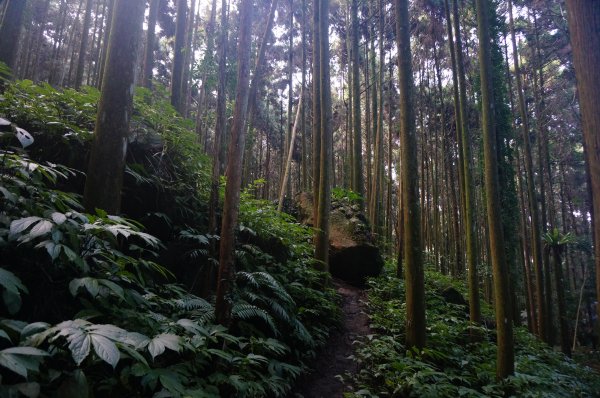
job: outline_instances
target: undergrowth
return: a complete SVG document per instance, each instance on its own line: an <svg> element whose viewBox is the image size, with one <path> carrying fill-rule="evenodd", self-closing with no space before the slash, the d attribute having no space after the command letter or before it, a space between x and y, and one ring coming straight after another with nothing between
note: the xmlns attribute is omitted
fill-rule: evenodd
<svg viewBox="0 0 600 398"><path fill-rule="evenodd" d="M589 369L581 366L559 353L552 350L522 328L515 329L515 374L502 382L495 382L496 345L494 329L482 326L474 327L468 323L468 308L464 305L448 303L441 293L450 286L465 296L466 287L463 283L433 271L426 271L427 347L420 351L414 349L408 350L403 343L405 339L405 296L404 281L388 272L369 281L369 310L374 333L358 342L355 359L360 369L352 381L357 391L347 395L357 397L555 397L597 397L600 393L600 377ZM484 318L493 319L491 308L484 304L483 309ZM471 343L471 331L476 331L482 340Z"/></svg>
<svg viewBox="0 0 600 398"><path fill-rule="evenodd" d="M335 291L329 287L328 276L314 269L310 260L310 231L276 212L270 204L242 195L240 239L236 251L238 271L231 296L233 321L229 328L215 324L213 296L199 297L189 283L201 265L218 263L211 255L210 242L218 242L218 236L207 234L205 226L209 168L188 122L178 117L163 96L142 89L137 93L123 202L124 216L85 213L81 205L81 192L98 96L97 91L58 90L26 81L11 84L0 99L0 116L33 133L36 143L25 151L15 148L10 131L0 136L0 397L27 396L85 397L90 396L151 397L285 396L300 373L322 345L339 318Z"/></svg>

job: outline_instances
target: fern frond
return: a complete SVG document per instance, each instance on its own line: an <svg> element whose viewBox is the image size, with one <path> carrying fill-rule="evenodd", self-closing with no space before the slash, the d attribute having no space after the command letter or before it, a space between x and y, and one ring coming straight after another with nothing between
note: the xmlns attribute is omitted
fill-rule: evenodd
<svg viewBox="0 0 600 398"><path fill-rule="evenodd" d="M282 300L286 302L286 303L295 304L293 299L281 284L270 274L266 272L254 272L253 274L256 279L264 282L263 286L268 286L274 294Z"/></svg>
<svg viewBox="0 0 600 398"><path fill-rule="evenodd" d="M315 341L312 336L306 328L303 323L296 318L293 318L292 323L295 331L300 340L312 347L315 346Z"/></svg>
<svg viewBox="0 0 600 398"><path fill-rule="evenodd" d="M264 310L254 305L246 303L236 303L232 308L231 314L234 319L246 320L253 319L259 319L266 323L277 337L280 333L276 326L272 317Z"/></svg>
<svg viewBox="0 0 600 398"><path fill-rule="evenodd" d="M281 305L276 301L272 300L268 300L267 302L269 306L272 311L277 317L278 318L285 322L289 324L290 323L292 318L288 312L288 310Z"/></svg>
<svg viewBox="0 0 600 398"><path fill-rule="evenodd" d="M185 297L181 299L174 300L176 306L182 309L187 310L199 309L199 308L212 310L213 306L210 303L203 299L198 297Z"/></svg>
<svg viewBox="0 0 600 398"><path fill-rule="evenodd" d="M238 273L237 271L237 277L248 283L248 284L257 289L261 288L260 287L260 282L256 279L255 274L257 273L252 273L243 271L239 271Z"/></svg>

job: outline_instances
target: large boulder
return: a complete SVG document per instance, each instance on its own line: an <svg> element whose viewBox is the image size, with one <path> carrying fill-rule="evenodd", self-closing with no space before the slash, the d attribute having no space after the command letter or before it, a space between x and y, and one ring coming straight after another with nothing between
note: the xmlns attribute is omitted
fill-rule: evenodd
<svg viewBox="0 0 600 398"><path fill-rule="evenodd" d="M383 260L379 249L374 243L367 220L360 210L360 206L346 198L332 201L330 217L329 252L330 271L333 276L356 285L364 285L367 277L376 276L380 273L383 266ZM297 198L299 222L309 226L313 226L313 199L310 193L300 193Z"/></svg>

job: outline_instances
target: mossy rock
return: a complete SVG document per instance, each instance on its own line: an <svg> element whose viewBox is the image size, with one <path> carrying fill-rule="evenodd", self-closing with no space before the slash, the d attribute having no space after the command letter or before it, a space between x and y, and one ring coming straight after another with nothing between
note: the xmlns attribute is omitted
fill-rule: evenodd
<svg viewBox="0 0 600 398"><path fill-rule="evenodd" d="M379 275L384 263L379 249L374 242L367 219L356 204L343 200L333 200L331 207L329 243L329 261L330 271L333 276L355 285L363 286L368 277ZM313 199L310 193L300 193L297 198L299 221L309 226L313 226Z"/></svg>

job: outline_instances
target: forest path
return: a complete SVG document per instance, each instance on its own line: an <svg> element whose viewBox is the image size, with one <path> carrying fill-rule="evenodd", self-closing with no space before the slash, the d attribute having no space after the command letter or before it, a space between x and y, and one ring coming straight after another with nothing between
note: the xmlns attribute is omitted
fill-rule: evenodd
<svg viewBox="0 0 600 398"><path fill-rule="evenodd" d="M347 359L355 352L352 344L358 337L370 334L369 321L366 311L366 292L362 289L348 284L340 280L334 279L333 284L342 298L342 328L331 335L329 342L319 354L314 363L314 371L299 381L297 385L296 396L308 398L335 398L342 397L347 390L337 375L352 374L358 371L353 359Z"/></svg>

